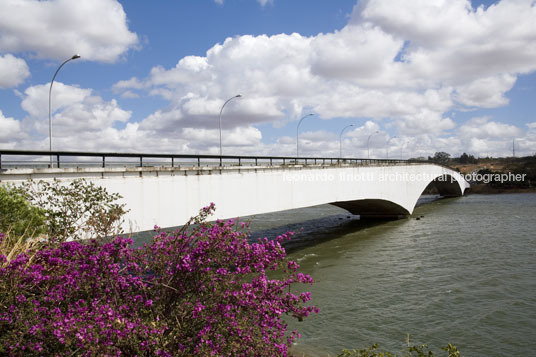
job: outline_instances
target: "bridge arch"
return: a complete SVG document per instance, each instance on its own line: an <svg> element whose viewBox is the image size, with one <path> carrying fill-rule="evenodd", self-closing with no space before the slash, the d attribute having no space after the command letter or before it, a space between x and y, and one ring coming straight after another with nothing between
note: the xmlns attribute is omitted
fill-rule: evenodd
<svg viewBox="0 0 536 357"><path fill-rule="evenodd" d="M464 191L458 183L457 179L453 176L449 174L439 176L429 183L427 188L431 187L435 188L440 196L447 197L458 197L463 195Z"/></svg>
<svg viewBox="0 0 536 357"><path fill-rule="evenodd" d="M360 218L365 219L376 219L380 218L385 219L396 219L410 214L408 210L394 202L382 199L362 199L352 201L336 202L330 203L333 205L344 209L355 215L360 215Z"/></svg>
<svg viewBox="0 0 536 357"><path fill-rule="evenodd" d="M410 177L406 180L406 191L410 196L405 198L406 204L395 200L380 198L367 198L354 200L331 202L330 204L344 209L355 215L359 215L363 219L397 219L411 214L416 206L418 198L428 189L434 189L441 197L458 197L464 194L465 189L468 185L460 174L449 169L452 172L446 173L434 173L429 176L429 181L423 178ZM411 187L410 181L421 181L416 183L414 189L407 189Z"/></svg>

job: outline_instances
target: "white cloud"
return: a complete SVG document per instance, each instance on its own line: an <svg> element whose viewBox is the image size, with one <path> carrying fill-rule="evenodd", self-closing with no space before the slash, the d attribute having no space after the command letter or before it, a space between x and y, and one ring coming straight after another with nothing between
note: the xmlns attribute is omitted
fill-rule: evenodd
<svg viewBox="0 0 536 357"><path fill-rule="evenodd" d="M191 126L214 127L219 110L225 99L237 93L244 94L244 98L233 109L225 108L233 119L225 121L239 127L267 121L275 122L285 117L298 118L307 107L324 118L362 116L377 118L403 116L420 116L423 121L422 126L426 126L426 119L420 115L423 109L439 114L451 106L451 88L432 89L421 92L389 89L385 90L383 84L364 88L349 81L340 72L327 70L338 65L316 67L317 75L313 69L319 62L321 44L331 42L325 39L309 38L293 34L285 35L229 38L222 44L216 45L208 51L206 57L191 56L181 59L174 68L167 70L159 66L153 68L148 83L153 86L152 94L162 96L173 103L171 110L160 111L149 117L145 125L167 131L174 126ZM450 125L434 126L434 129L450 128Z"/></svg>
<svg viewBox="0 0 536 357"><path fill-rule="evenodd" d="M422 110L415 114L403 116L401 119L397 120L397 125L400 132L404 135L435 134L440 134L455 127L455 124L452 119L442 117L440 113L434 112L424 108Z"/></svg>
<svg viewBox="0 0 536 357"><path fill-rule="evenodd" d="M125 89L141 89L143 88L143 84L139 79L135 77L132 77L128 80L123 80L116 83L112 86L112 89L117 92L118 92Z"/></svg>
<svg viewBox="0 0 536 357"><path fill-rule="evenodd" d="M262 139L262 135L259 129L252 127L247 127L243 128L236 128L232 130L228 130L222 131L222 138L223 154L237 154L236 148L262 146L261 139ZM181 132L181 138L188 139L188 145L190 149L199 152L206 148L207 143L211 143L214 148L213 153L219 153L219 148L217 152L215 148L219 147L219 130L186 128Z"/></svg>
<svg viewBox="0 0 536 357"><path fill-rule="evenodd" d="M508 100L504 95L514 86L516 79L515 75L503 74L492 77L482 78L473 81L467 85L459 86L456 91L455 99L462 104L471 107L492 108L502 106L508 104Z"/></svg>
<svg viewBox="0 0 536 357"><path fill-rule="evenodd" d="M438 46L438 42L445 43L453 42L461 36L465 36L464 31L473 24L471 3L466 0L454 0L450 1L440 0L414 0L410 2L402 3L392 0L364 0L359 2L354 9L351 22L356 23L370 22L379 26L387 32L399 34L400 37L415 42L419 45L428 47L433 46ZM460 26L451 26L455 24Z"/></svg>
<svg viewBox="0 0 536 357"><path fill-rule="evenodd" d="M478 117L472 119L460 127L459 130L460 136L467 139L474 138L484 139L485 138L493 139L498 138L505 138L510 139L521 136L524 134L522 130L515 126L507 124L491 121L489 117Z"/></svg>
<svg viewBox="0 0 536 357"><path fill-rule="evenodd" d="M394 59L403 45L403 40L394 38L390 33L383 32L380 28L367 25L361 26L348 25L340 31L327 34L320 34L313 39L311 46L311 53L310 64L312 73L327 78L337 78L345 81L351 80L361 84L378 85L388 85L397 69L392 67Z"/></svg>
<svg viewBox="0 0 536 357"><path fill-rule="evenodd" d="M268 4L273 5L273 0L257 0L260 5L264 7L265 6Z"/></svg>
<svg viewBox="0 0 536 357"><path fill-rule="evenodd" d="M500 1L485 9L481 7L473 9L469 0L419 0L408 2L402 2L395 0L365 0L356 6L352 19L353 23L367 23L377 26L396 37L404 39L407 43L402 59L414 76L446 81L451 84L462 84L483 77L493 76L500 73L524 73L535 70L536 48L533 44L536 39L536 8L532 0Z"/></svg>
<svg viewBox="0 0 536 357"><path fill-rule="evenodd" d="M21 105L24 110L34 117L45 116L48 114L48 104L50 83L41 85L37 85L29 87L25 90ZM91 94L91 89L83 89L73 86L66 85L60 82L55 81L53 88L53 97L51 101L51 108L53 112L61 109L67 106L80 102Z"/></svg>
<svg viewBox="0 0 536 357"><path fill-rule="evenodd" d="M0 2L0 52L9 52L13 53L30 52L41 58L65 59L76 53L81 53L82 59L106 62L114 62L128 50L138 45L138 36L128 30L126 15L120 3L115 0L54 0L48 1L28 0L18 1L8 0Z"/></svg>
<svg viewBox="0 0 536 357"><path fill-rule="evenodd" d="M119 95L123 98L132 99L141 97L140 96L140 95L136 93L129 90L128 90L124 92Z"/></svg>
<svg viewBox="0 0 536 357"><path fill-rule="evenodd" d="M113 126L121 123L125 123L130 119L131 113L120 108L116 100L106 101L99 97L92 95L92 90L66 85L60 82L55 82L53 90L54 94L52 117L53 139L53 148L60 150L72 150L81 149L85 147L91 150L102 150L107 147L113 147L111 139L117 130ZM44 146L44 141L48 141L48 94L49 84L28 87L22 96L22 107L29 114L22 122L25 131L39 133L27 147Z"/></svg>
<svg viewBox="0 0 536 357"><path fill-rule="evenodd" d="M117 94L120 94L121 98L133 99L141 96L133 90L139 90L145 87L142 82L137 77L133 77L128 80L122 80L116 83L112 87L112 91Z"/></svg>
<svg viewBox="0 0 536 357"><path fill-rule="evenodd" d="M0 146L3 148L14 148L19 140L23 139L27 136L21 129L20 122L12 118L4 116L2 111L0 109Z"/></svg>
<svg viewBox="0 0 536 357"><path fill-rule="evenodd" d="M260 5L264 7L265 6L268 4L273 5L273 0L257 0L257 1ZM223 5L224 4L224 0L214 0L215 3L219 5Z"/></svg>
<svg viewBox="0 0 536 357"><path fill-rule="evenodd" d="M492 121L490 117L475 117L462 125L457 131L457 136L460 140L459 151L463 151L480 157L491 156L504 156L511 155L512 141L514 139L524 138L526 134L523 130L513 125ZM529 148L524 148L518 154L528 155L532 154Z"/></svg>
<svg viewBox="0 0 536 357"><path fill-rule="evenodd" d="M127 122L132 114L120 108L115 100L105 102L97 97L84 98L84 101L71 105L52 117L55 125L62 134L66 136L75 136L82 132L86 134L94 134L100 132L106 128L111 128L117 122Z"/></svg>
<svg viewBox="0 0 536 357"><path fill-rule="evenodd" d="M7 54L3 56L0 55L0 72L2 75L0 78L0 88L8 88L15 87L22 83L30 74L29 69L24 59L17 58L10 54Z"/></svg>
<svg viewBox="0 0 536 357"><path fill-rule="evenodd" d="M92 94L93 90L66 85L60 82L55 82L52 120L53 134L53 148L60 150L172 152L195 153L219 153L219 131L211 126L207 128L177 126L163 127L152 127L150 117L142 125L130 122L132 112L122 109L115 100L106 101ZM31 138L19 136L15 137L26 148L42 149L48 146L48 84L28 87L21 96L23 109L29 114L23 121L0 117L0 126L7 137L13 139L13 133L23 131L37 133ZM228 115L223 117L224 123L222 135L225 154L236 154L262 146L262 135L259 129L251 126L232 127L228 122L232 120L233 107L229 107ZM166 122L156 120L164 116L173 116L174 112L154 113L154 119L159 125ZM197 108L191 108L200 112L199 116L203 117L204 111L203 107ZM0 142L6 141L2 135Z"/></svg>

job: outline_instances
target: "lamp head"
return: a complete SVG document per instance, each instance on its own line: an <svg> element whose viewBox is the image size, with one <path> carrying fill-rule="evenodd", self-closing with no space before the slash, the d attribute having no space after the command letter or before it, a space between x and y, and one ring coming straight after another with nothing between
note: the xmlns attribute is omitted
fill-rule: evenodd
<svg viewBox="0 0 536 357"><path fill-rule="evenodd" d="M239 94L234 97L239 98L243 96Z"/></svg>
<svg viewBox="0 0 536 357"><path fill-rule="evenodd" d="M71 59L73 60L77 59L81 57L79 54L74 54L76 55L73 55Z"/></svg>

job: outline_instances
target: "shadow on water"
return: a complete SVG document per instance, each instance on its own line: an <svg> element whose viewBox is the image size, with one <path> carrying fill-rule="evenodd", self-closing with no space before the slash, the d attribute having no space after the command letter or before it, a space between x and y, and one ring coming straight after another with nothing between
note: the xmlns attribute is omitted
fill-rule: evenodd
<svg viewBox="0 0 536 357"><path fill-rule="evenodd" d="M294 233L291 239L283 244L289 253L342 237L349 234L384 224L390 220L360 220L359 215L353 215L341 208L327 204L316 206L244 217L239 217L237 221L249 222L250 238L251 244L261 238L273 239L279 235L290 232ZM154 235L154 231L143 231L132 234L134 246L138 247L150 242ZM441 197L434 195L424 195L417 201L417 207L427 203L437 201ZM163 228L164 231L172 232L182 227L180 226Z"/></svg>
<svg viewBox="0 0 536 357"><path fill-rule="evenodd" d="M285 242L284 246L289 253L308 247L314 246L318 244L337 239L350 233L354 233L363 230L382 225L393 220L360 220L359 215L353 215L342 209L329 205L318 206L293 210L260 215L248 218L251 220L251 237L250 241L254 242L259 238L266 237L270 239L290 231L294 233L290 241ZM439 200L441 197L437 195L422 195L417 202L417 207L427 203ZM289 219L288 217L292 217L295 221L290 223L285 221ZM277 222L284 223L278 225Z"/></svg>
<svg viewBox="0 0 536 357"><path fill-rule="evenodd" d="M283 247L289 252L340 237L346 234L371 227L383 223L383 221L361 221L358 216L352 215L344 210L327 205L306 208L237 218L239 222L249 222L249 228L250 236L248 242L254 243L263 238L274 239L278 236L290 232L294 233L289 241L283 242ZM146 243L150 243L155 231L144 231L131 234L135 247L139 247ZM181 226L162 228L163 231L172 232L182 227ZM315 218L318 212L326 216ZM331 211L340 211L335 214Z"/></svg>
<svg viewBox="0 0 536 357"><path fill-rule="evenodd" d="M359 216L345 215L341 218L339 215L318 219L313 219L293 224L257 231L252 231L250 241L254 242L259 238L267 237L271 239L279 235L289 232L295 232L290 240L282 243L288 253L307 247L309 247L332 240L337 239L347 234L376 226L385 223L385 221L376 220L372 221L365 221L359 220Z"/></svg>

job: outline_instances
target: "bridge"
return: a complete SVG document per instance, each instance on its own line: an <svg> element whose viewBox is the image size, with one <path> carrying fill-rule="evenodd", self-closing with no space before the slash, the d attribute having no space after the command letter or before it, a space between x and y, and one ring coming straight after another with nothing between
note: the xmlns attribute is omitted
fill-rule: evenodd
<svg viewBox="0 0 536 357"><path fill-rule="evenodd" d="M418 199L427 187L434 186L441 196L450 197L462 196L469 185L459 173L448 167L426 161L344 158L194 155L64 152L0 150L0 184L10 182L15 184L27 180L50 180L57 179L63 182L83 178L120 195L129 210L124 228L128 231L152 230L154 226L168 227L182 225L201 208L212 202L216 204L216 218L231 218L326 204L338 206L363 218L399 218L412 214Z"/></svg>

